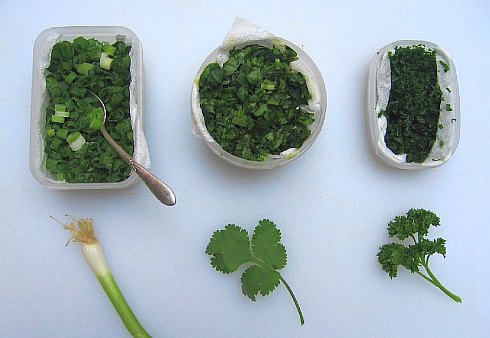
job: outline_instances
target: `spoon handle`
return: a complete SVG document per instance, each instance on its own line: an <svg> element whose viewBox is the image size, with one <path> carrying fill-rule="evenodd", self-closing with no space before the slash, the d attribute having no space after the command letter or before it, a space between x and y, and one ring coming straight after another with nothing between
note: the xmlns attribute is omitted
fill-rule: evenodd
<svg viewBox="0 0 490 338"><path fill-rule="evenodd" d="M145 184L159 201L164 204L169 206L173 206L176 202L176 198L174 193L170 187L149 171L136 161L118 144L117 144L109 134L103 125L99 128L105 138L111 145L123 158L132 168L139 176Z"/></svg>

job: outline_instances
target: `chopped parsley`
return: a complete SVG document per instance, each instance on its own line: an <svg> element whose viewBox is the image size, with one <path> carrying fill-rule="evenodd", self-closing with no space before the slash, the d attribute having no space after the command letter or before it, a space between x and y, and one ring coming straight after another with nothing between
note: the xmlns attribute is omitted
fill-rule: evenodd
<svg viewBox="0 0 490 338"><path fill-rule="evenodd" d="M416 46L396 47L394 53L388 53L391 65L391 89L388 104L384 113L387 119L387 130L385 136L386 146L398 155L406 154L406 162L412 162L421 163L425 161L436 139L442 96L438 81L436 55L435 51L427 49L421 45Z"/></svg>
<svg viewBox="0 0 490 338"><path fill-rule="evenodd" d="M304 76L291 68L290 63L298 58L296 52L288 46L275 46L268 48L257 45L249 45L242 48L234 48L229 51L229 59L221 66L217 63L212 63L207 66L200 77L199 86L200 104L207 129L216 142L226 151L241 158L254 161L264 161L272 154L277 155L288 149L301 147L311 134L309 127L314 120L313 113L307 111L303 108L311 97Z"/></svg>
<svg viewBox="0 0 490 338"><path fill-rule="evenodd" d="M104 102L107 110L106 129L110 134L129 154L133 154L133 135L129 110L130 59L129 52L131 48L120 40L111 45L96 40L79 37L72 42L62 41L53 46L50 61L46 75L47 102L45 123L46 137L45 147L46 169L59 180L71 183L86 183L119 182L129 177L131 169L103 137L98 130L103 118L99 102L88 90L96 93ZM68 141L69 135L81 135L85 142L79 147L74 148ZM101 68L101 56L106 51L112 53L109 67Z"/></svg>
<svg viewBox="0 0 490 338"><path fill-rule="evenodd" d="M449 70L449 65L445 62L441 60L439 60L439 63L443 66L444 72L448 72Z"/></svg>

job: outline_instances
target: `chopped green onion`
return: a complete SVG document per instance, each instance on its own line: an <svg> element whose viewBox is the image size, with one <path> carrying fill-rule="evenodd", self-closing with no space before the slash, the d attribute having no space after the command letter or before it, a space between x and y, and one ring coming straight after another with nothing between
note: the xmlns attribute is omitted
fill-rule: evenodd
<svg viewBox="0 0 490 338"><path fill-rule="evenodd" d="M56 150L58 149L62 142L60 139L56 138L51 142L50 147L51 149Z"/></svg>
<svg viewBox="0 0 490 338"><path fill-rule="evenodd" d="M81 63L77 68L77 72L82 75L89 76L93 75L95 71L95 67L93 64L87 63Z"/></svg>
<svg viewBox="0 0 490 338"><path fill-rule="evenodd" d="M65 118L69 117L70 115L70 113L66 111L55 111L55 115L53 116L59 116Z"/></svg>
<svg viewBox="0 0 490 338"><path fill-rule="evenodd" d="M116 48L113 46L109 44L103 44L102 49L102 51L106 53L106 54L110 56L114 56L115 52L116 52Z"/></svg>
<svg viewBox="0 0 490 338"><path fill-rule="evenodd" d="M98 119L93 119L90 124L89 128L92 130L97 130L101 127L102 123L102 120Z"/></svg>
<svg viewBox="0 0 490 338"><path fill-rule="evenodd" d="M86 142L85 139L82 134L78 132L74 132L67 137L67 141L72 151L77 151L81 149L81 148L85 143Z"/></svg>
<svg viewBox="0 0 490 338"><path fill-rule="evenodd" d="M64 77L65 82L69 84L71 84L75 79L77 75L72 70L69 74Z"/></svg>
<svg viewBox="0 0 490 338"><path fill-rule="evenodd" d="M57 111L66 111L66 105L64 104L55 104L55 106L54 110Z"/></svg>
<svg viewBox="0 0 490 338"><path fill-rule="evenodd" d="M103 123L104 121L104 112L102 108L93 108L88 114L89 119L90 117L90 123L89 128L91 131L95 131L99 129Z"/></svg>
<svg viewBox="0 0 490 338"><path fill-rule="evenodd" d="M141 337L139 338L151 337L138 320L131 309L118 286L107 262L101 245L95 235L92 218L75 220L71 223L66 225L58 221L59 223L63 224L65 229L71 232L72 236L69 241L76 242L80 242L82 246L82 253L86 261L96 277L121 319L126 328L133 337Z"/></svg>
<svg viewBox="0 0 490 338"><path fill-rule="evenodd" d="M68 135L69 131L66 129L61 128L56 131L56 136L62 139L66 139Z"/></svg>
<svg viewBox="0 0 490 338"><path fill-rule="evenodd" d="M100 67L107 70L110 70L111 68L112 63L113 59L109 57L108 53L102 52L100 58Z"/></svg>
<svg viewBox="0 0 490 338"><path fill-rule="evenodd" d="M65 119L65 117L56 115L52 115L54 116L51 116L51 121L57 123L64 123Z"/></svg>
<svg viewBox="0 0 490 338"><path fill-rule="evenodd" d="M52 128L50 129L48 129L47 132L47 136L50 137L55 136L55 134L56 134L54 129Z"/></svg>

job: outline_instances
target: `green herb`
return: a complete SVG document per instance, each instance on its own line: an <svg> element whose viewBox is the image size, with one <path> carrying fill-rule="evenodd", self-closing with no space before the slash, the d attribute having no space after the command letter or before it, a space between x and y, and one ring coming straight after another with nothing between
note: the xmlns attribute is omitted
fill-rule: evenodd
<svg viewBox="0 0 490 338"><path fill-rule="evenodd" d="M392 243L382 245L377 255L383 270L388 273L391 278L397 277L397 270L399 265L403 266L411 272L416 273L437 287L456 302L462 302L462 299L445 288L432 272L429 267L429 260L432 255L437 254L446 255L445 239L439 238L430 241L426 237L431 226L436 227L440 225L440 218L434 213L424 209L410 209L405 216L397 216L388 225L388 232L390 237L397 237L400 241L411 240L415 243L407 246L400 243ZM426 273L420 271L420 267L424 269Z"/></svg>
<svg viewBox="0 0 490 338"><path fill-rule="evenodd" d="M443 60L439 60L439 63L443 66L444 72L450 71L449 70L449 65L445 62Z"/></svg>
<svg viewBox="0 0 490 338"><path fill-rule="evenodd" d="M259 161L266 160L272 154L277 155L290 148L299 148L311 134L309 127L314 120L313 114L303 108L311 97L304 76L290 67L290 63L298 58L294 50L286 46L268 48L256 45L249 45L243 48L234 48L229 51L229 59L221 66L216 63L209 64L202 73L199 84L200 105L202 109L207 129L216 142L227 152L248 160Z"/></svg>
<svg viewBox="0 0 490 338"><path fill-rule="evenodd" d="M227 225L223 230L219 230L214 232L206 249L206 254L211 255L211 264L216 270L227 274L238 270L238 268L247 263L248 267L242 275L241 279L242 285L242 292L254 302L257 294L264 296L271 292L282 282L292 297L300 318L301 326L305 322L300 307L292 290L277 270L284 268L287 262L287 256L285 248L280 242L281 234L274 223L269 220L260 220L250 241L247 231L233 224Z"/></svg>
<svg viewBox="0 0 490 338"><path fill-rule="evenodd" d="M453 110L450 104L446 104L446 110L448 111L452 111Z"/></svg>
<svg viewBox="0 0 490 338"><path fill-rule="evenodd" d="M398 155L406 154L406 162L423 162L427 157L436 139L442 94L438 83L436 57L435 51L427 49L423 46L409 46L407 47L396 47L395 52L390 56L391 70L391 91L385 115L387 119L387 130L385 136L386 146Z"/></svg>
<svg viewBox="0 0 490 338"><path fill-rule="evenodd" d="M133 137L130 119L129 106L130 60L129 52L131 48L120 40L111 45L96 40L79 37L72 42L62 41L54 45L51 52L50 64L47 69L46 82L48 100L45 127L47 137L45 147L46 167L57 179L72 183L86 183L119 182L129 177L131 170L98 131L103 121L103 112L98 101L88 90L96 93L105 102L107 111L106 128L109 133L129 154L133 154ZM80 135L72 144L66 140L69 134ZM106 70L100 64L103 52L103 61Z"/></svg>
<svg viewBox="0 0 490 338"><path fill-rule="evenodd" d="M82 253L87 263L96 277L121 319L126 328L133 337L151 337L142 326L134 314L118 286L106 260L101 244L96 237L92 219L83 219L73 220L70 224L65 224L53 218L55 220L64 226L62 227L71 232L72 236L67 243L67 245L71 242L79 242L82 246Z"/></svg>

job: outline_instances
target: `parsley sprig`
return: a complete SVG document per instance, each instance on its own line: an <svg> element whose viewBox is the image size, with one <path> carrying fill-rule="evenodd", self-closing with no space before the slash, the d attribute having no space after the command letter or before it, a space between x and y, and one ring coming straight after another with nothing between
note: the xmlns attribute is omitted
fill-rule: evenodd
<svg viewBox="0 0 490 338"><path fill-rule="evenodd" d="M248 232L244 229L232 224L227 225L223 230L219 230L214 232L206 249L206 254L211 255L211 265L218 271L228 274L237 271L239 267L245 264L249 265L242 275L241 279L242 287L242 292L254 302L258 294L265 296L271 292L282 282L287 289L291 296L298 312L300 319L301 325L305 324L302 312L298 302L292 290L288 284L277 270L284 268L287 263L287 256L285 246L280 243L281 237L280 231L272 221L265 219L259 222L255 229L251 241L249 238Z"/></svg>
<svg viewBox="0 0 490 338"><path fill-rule="evenodd" d="M397 270L399 265L403 266L411 272L416 273L438 288L455 301L461 303L462 299L445 288L433 273L429 267L429 260L432 255L437 254L446 255L445 239L439 238L432 240L426 239L430 226L436 227L440 225L440 219L434 212L423 209L410 209L405 216L397 216L388 225L389 237L396 237L401 241L411 239L414 243L407 246L400 243L391 243L382 245L377 255L383 270L388 273L391 278L397 277ZM420 267L424 269L426 273L420 270Z"/></svg>

